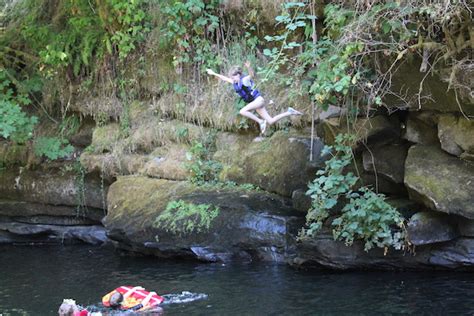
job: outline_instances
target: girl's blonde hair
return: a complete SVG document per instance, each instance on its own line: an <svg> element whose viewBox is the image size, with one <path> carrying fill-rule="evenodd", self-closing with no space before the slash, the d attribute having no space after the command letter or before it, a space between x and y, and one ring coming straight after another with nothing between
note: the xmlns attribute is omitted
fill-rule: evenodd
<svg viewBox="0 0 474 316"><path fill-rule="evenodd" d="M242 68L239 66L232 66L229 71L229 76L233 76L238 75L236 74L242 75Z"/></svg>

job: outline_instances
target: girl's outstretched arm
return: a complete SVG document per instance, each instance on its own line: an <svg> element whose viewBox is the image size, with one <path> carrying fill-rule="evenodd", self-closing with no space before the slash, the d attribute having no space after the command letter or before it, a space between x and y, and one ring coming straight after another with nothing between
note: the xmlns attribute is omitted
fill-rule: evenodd
<svg viewBox="0 0 474 316"><path fill-rule="evenodd" d="M249 61L246 61L244 64L245 68L246 67L248 71L248 76L252 79L256 78L255 77L255 74L251 66Z"/></svg>
<svg viewBox="0 0 474 316"><path fill-rule="evenodd" d="M206 72L210 75L212 75L218 78L219 79L227 82L233 84L233 80L230 78L220 74L215 73L214 71L210 69L206 69Z"/></svg>

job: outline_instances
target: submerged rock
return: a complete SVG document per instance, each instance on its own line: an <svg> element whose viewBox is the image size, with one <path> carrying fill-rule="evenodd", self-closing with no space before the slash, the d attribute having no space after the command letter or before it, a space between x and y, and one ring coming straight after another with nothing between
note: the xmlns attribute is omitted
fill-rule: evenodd
<svg viewBox="0 0 474 316"><path fill-rule="evenodd" d="M208 189L185 182L179 182L141 177L126 176L118 179L110 188L108 198L110 210L104 221L109 236L118 248L129 251L155 255L161 257L185 257L208 261L227 261L231 259L282 261L293 251L296 231L304 224L302 218L290 207L289 200L269 193L251 192L235 189ZM188 214L191 221L180 221L164 226L157 225L157 219L165 210L169 202L179 200L196 205L206 204L218 209L216 217L209 221L209 227L198 227L203 218L192 213Z"/></svg>

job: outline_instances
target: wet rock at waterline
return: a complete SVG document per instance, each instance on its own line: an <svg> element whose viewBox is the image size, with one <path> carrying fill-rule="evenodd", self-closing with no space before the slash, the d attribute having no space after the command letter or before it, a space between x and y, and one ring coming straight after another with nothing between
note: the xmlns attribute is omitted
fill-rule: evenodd
<svg viewBox="0 0 474 316"><path fill-rule="evenodd" d="M33 224L12 222L2 223L0 221L0 243L17 243L40 244L72 243L83 242L96 245L100 245L106 243L108 240L104 227L96 225L94 226L68 226Z"/></svg>
<svg viewBox="0 0 474 316"><path fill-rule="evenodd" d="M357 269L380 269L384 270L401 269L438 269L443 268L447 269L474 270L474 239L468 238L460 238L441 243L417 246L414 253L409 251L402 251L391 249L385 254L384 249L376 248L365 253L362 242L356 242L351 246L347 246L342 242L338 241L334 241L330 232L320 233L314 240L306 240L298 244L297 251L297 255L291 260L291 264L296 267L317 268L328 268L340 270Z"/></svg>
<svg viewBox="0 0 474 316"><path fill-rule="evenodd" d="M408 238L411 243L416 246L421 245L447 241L452 240L459 236L456 227L454 219L447 214L436 212L419 212L412 216L409 221L407 227Z"/></svg>
<svg viewBox="0 0 474 316"><path fill-rule="evenodd" d="M408 190L411 199L422 203L431 209L446 213L457 214L474 220L474 163L467 162L452 156L435 147L417 145L410 148L408 154L405 165L405 184Z"/></svg>
<svg viewBox="0 0 474 316"><path fill-rule="evenodd" d="M109 211L104 221L109 236L117 247L128 251L149 254L161 257L178 257L193 258L206 261L226 261L231 259L250 260L256 259L281 262L292 253L294 247L296 231L303 225L303 218L291 208L289 200L272 194L261 192L252 192L235 189L206 189L190 183L140 177L126 176L118 179L110 188L108 197ZM209 227L199 226L203 220L201 216L191 212L189 216L193 223L191 224L184 218L177 222L162 226L157 223L157 219L165 210L169 202L179 200L195 205L208 204L213 209L218 208L217 216L209 220Z"/></svg>

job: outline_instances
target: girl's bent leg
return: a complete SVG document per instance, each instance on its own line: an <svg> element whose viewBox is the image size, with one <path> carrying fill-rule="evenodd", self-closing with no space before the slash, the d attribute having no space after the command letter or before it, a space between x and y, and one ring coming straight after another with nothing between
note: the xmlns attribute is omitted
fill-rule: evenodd
<svg viewBox="0 0 474 316"><path fill-rule="evenodd" d="M239 111L240 114L255 121L260 124L261 124L263 120L259 118L254 114L249 111L260 109L258 108L260 108L264 106L264 101L263 97L257 97L255 100L248 104Z"/></svg>
<svg viewBox="0 0 474 316"><path fill-rule="evenodd" d="M288 111L275 116L276 117L271 117L267 111L265 107L261 107L263 108L256 109L257 113L271 125L284 118L288 116L294 115L292 113L288 112Z"/></svg>

